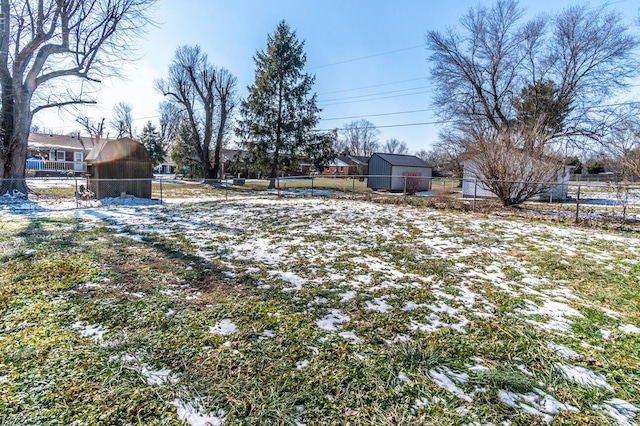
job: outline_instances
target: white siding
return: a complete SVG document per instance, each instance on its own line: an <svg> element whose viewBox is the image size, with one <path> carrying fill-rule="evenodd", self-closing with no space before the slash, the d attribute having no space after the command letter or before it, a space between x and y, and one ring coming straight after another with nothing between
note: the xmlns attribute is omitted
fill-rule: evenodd
<svg viewBox="0 0 640 426"><path fill-rule="evenodd" d="M485 198L494 198L495 194L488 189L484 187L481 181L482 178L475 168L475 164L469 161L464 161L463 184L463 197L475 197L474 196ZM550 176L549 181L557 182L557 185L551 188L538 196L532 198L532 200L548 200L551 198L554 200L563 201L568 198L568 185L572 168L571 166L566 166L559 172L557 176Z"/></svg>
<svg viewBox="0 0 640 426"><path fill-rule="evenodd" d="M394 166L392 168L391 191L404 191L405 187L404 186L405 182L404 173L420 173L422 177L420 180L420 191L426 191L431 189L431 185L432 169L423 167Z"/></svg>

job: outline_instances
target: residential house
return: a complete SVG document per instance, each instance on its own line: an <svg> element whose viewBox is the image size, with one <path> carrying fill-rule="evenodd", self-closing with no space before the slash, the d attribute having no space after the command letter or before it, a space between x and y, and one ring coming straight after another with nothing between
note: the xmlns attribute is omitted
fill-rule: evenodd
<svg viewBox="0 0 640 426"><path fill-rule="evenodd" d="M561 167L555 172L549 174L544 183L552 186L531 199L535 201L551 201L549 200L563 201L568 199L568 185L575 166L570 165L566 165ZM496 195L482 182L484 177L473 161L467 160L462 162L463 168L463 183L462 187L463 197L468 198L496 198Z"/></svg>
<svg viewBox="0 0 640 426"><path fill-rule="evenodd" d="M28 140L28 158L36 157L44 160L44 164L41 168L47 171L69 171L81 172L85 170L85 158L94 146L95 142L92 138L83 136L59 135L36 133L30 133Z"/></svg>
<svg viewBox="0 0 640 426"><path fill-rule="evenodd" d="M366 176L368 173L368 163L369 157L363 156L356 156L343 153L330 162L325 170L320 174L327 176L343 177L352 176Z"/></svg>

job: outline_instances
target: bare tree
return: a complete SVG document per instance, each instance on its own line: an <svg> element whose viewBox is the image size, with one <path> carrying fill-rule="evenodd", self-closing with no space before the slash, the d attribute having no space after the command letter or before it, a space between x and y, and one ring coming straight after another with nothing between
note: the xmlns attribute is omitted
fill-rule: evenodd
<svg viewBox="0 0 640 426"><path fill-rule="evenodd" d="M436 85L435 104L441 117L452 123L446 130L447 142L459 144L457 150L467 150L467 159L473 151L480 160L496 154L506 162L513 152L512 146L492 146L510 143L514 138L537 146L521 145L522 155L533 157L527 164L534 164L539 155L557 159L561 145L569 143L580 144L603 137L610 112L599 107L627 84L630 78L637 75L638 66L633 52L638 43L617 13L611 12L605 6L593 9L583 6L570 7L553 16L536 18L523 23L523 11L516 0L499 0L492 7L480 6L471 10L461 19L462 31L429 32L426 37L433 65L431 73ZM540 170L537 181L549 175L545 170ZM482 145L488 152L477 151ZM557 170L561 168L562 162L556 162Z"/></svg>
<svg viewBox="0 0 640 426"><path fill-rule="evenodd" d="M378 137L380 132L372 123L365 119L350 122L346 124L339 130L340 136L340 141L336 146L336 152L345 151L352 155L369 156L379 150L379 146ZM344 148L339 151L338 148Z"/></svg>
<svg viewBox="0 0 640 426"><path fill-rule="evenodd" d="M80 116L75 119L90 136L94 146L100 142L103 137L105 124L105 119L103 118L97 122L92 121L89 117L85 116Z"/></svg>
<svg viewBox="0 0 640 426"><path fill-rule="evenodd" d="M141 33L149 21L148 16L150 7L158 0L0 0L0 87L2 98L0 117L0 177L12 179L1 183L0 193L18 191L26 194L25 167L29 129L34 115L43 110L71 105L94 103L87 90L91 83L99 83L102 76L117 75L117 65L123 59L130 57L132 52L132 39ZM70 86L75 81L84 83L76 86Z"/></svg>
<svg viewBox="0 0 640 426"><path fill-rule="evenodd" d="M113 116L109 123L110 128L115 132L115 138L129 137L130 138L134 138L132 109L131 105L124 102L118 102L114 107L113 112Z"/></svg>
<svg viewBox="0 0 640 426"><path fill-rule="evenodd" d="M382 150L387 153L394 154L408 154L408 148L405 142L399 140L394 138L386 140L382 147Z"/></svg>
<svg viewBox="0 0 640 426"><path fill-rule="evenodd" d="M159 110L160 116L159 120L160 128L160 135L163 142L163 146L166 152L171 152L172 148L178 137L180 129L186 119L184 110L174 103L167 101L162 101L159 106Z"/></svg>
<svg viewBox="0 0 640 426"><path fill-rule="evenodd" d="M563 172L562 163L563 158L557 154L544 149L544 145L535 143L532 139L544 140L547 136L542 128L538 128L538 133L534 136L535 130L523 127L521 131L514 129L507 131L496 131L492 129L474 136L473 142L468 145L465 155L465 168L469 177L478 179L480 186L494 194L506 206L519 204L533 197L544 194L551 190L557 185L559 174ZM534 148L525 148L530 145Z"/></svg>
<svg viewBox="0 0 640 426"><path fill-rule="evenodd" d="M169 68L169 77L156 82L156 88L178 107L184 110L186 117L186 122L190 127L190 137L182 142L191 144L199 159L199 163L204 177L208 179L218 178L220 149L223 138L228 126L227 120L235 105L235 94L236 78L226 70L215 68L209 61L207 55L201 51L200 46L181 46L176 51L173 62ZM212 167L210 155L215 132L214 163Z"/></svg>
<svg viewBox="0 0 640 426"><path fill-rule="evenodd" d="M217 176L220 170L220 163L221 151L226 136L232 131L231 122L229 118L237 102L237 93L236 89L237 81L236 77L224 68L220 68L215 72L214 88L218 101L217 112L218 110L216 139L215 141L213 175Z"/></svg>
<svg viewBox="0 0 640 426"><path fill-rule="evenodd" d="M619 175L623 180L632 181L637 181L640 177L640 120L638 117L637 107L627 107L620 118L612 127L610 134L601 141L601 158L606 158L607 169Z"/></svg>

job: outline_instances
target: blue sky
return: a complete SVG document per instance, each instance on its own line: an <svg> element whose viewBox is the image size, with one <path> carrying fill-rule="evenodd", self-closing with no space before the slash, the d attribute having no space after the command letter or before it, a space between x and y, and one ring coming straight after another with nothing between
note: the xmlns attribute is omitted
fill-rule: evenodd
<svg viewBox="0 0 640 426"><path fill-rule="evenodd" d="M126 78L105 80L97 97L98 105L85 110L85 114L96 119L103 117L109 118L114 104L123 101L133 106L134 126L140 131L148 119L157 124L157 106L163 97L154 90L154 81L165 75L176 48L183 44L200 45L214 64L228 69L237 76L240 96L245 97L254 76L253 54L266 46L267 35L274 31L279 21L284 19L306 43L307 70L316 76L315 88L322 111L320 129L338 128L347 122L361 118L366 118L379 128L381 142L393 137L406 142L411 152L429 148L438 137L439 126L429 123L437 120L432 112L428 54L423 44L426 31L456 27L460 18L470 7L493 2L470 0L401 0L391 1L369 0L233 0L160 0L152 15L157 24L144 38L137 41L140 59L136 62L121 64ZM56 133L67 133L80 127L74 123L75 112L43 114L35 117L34 123ZM530 16L540 13L557 11L580 2L557 0L530 0L520 2ZM618 0L609 2L612 8L619 10L631 26L637 17L640 4L637 0ZM594 1L590 4L594 6L602 4Z"/></svg>

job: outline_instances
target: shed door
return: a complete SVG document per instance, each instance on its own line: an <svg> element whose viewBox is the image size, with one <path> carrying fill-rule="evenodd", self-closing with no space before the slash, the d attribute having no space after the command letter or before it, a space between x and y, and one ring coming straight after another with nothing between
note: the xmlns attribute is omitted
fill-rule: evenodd
<svg viewBox="0 0 640 426"><path fill-rule="evenodd" d="M83 152L74 152L74 170L77 171L83 171Z"/></svg>

